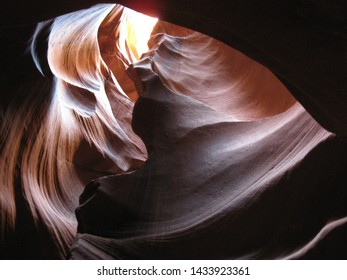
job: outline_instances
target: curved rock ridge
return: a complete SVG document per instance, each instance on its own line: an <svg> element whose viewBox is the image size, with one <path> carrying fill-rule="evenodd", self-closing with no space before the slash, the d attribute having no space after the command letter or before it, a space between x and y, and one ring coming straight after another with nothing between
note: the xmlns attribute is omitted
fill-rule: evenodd
<svg viewBox="0 0 347 280"><path fill-rule="evenodd" d="M345 170L347 156L345 95L346 35L343 1L333 0L328 6L320 1L224 1L202 4L194 0L179 3L171 0L155 1L124 0L120 3L159 18L154 19L114 3L91 6L96 1L70 2L65 5L53 5L30 13L36 2L26 10L14 0L2 10L11 11L15 8L17 16L7 21L1 16L0 32L2 73L0 87L0 258L138 259L346 259L347 178ZM148 35L155 21L148 52L143 53L142 35Z"/></svg>
<svg viewBox="0 0 347 280"><path fill-rule="evenodd" d="M91 182L80 197L80 205L76 210L79 225L78 230L79 234L71 249L71 258L160 258L191 258L195 259L218 258L253 258L265 257L280 258L299 247L315 235L315 229L310 226L305 227L302 222L311 219L309 211L292 213L290 205L297 203L291 193L297 191L296 178L303 175L299 167L312 164L311 157L324 155L328 150L316 151L333 139L331 134L325 130L297 103L281 114L253 121L236 120L191 97L171 91L164 85L163 78L154 72L156 67L155 52L151 55L132 65L129 71L141 91L133 112L133 128L145 143L149 154L148 161L138 170L127 174L103 177ZM297 202L302 206L315 204L306 191L301 190L306 202ZM286 229L295 235L306 234L295 240L283 234ZM325 217L314 222L324 226L327 221ZM277 198L271 194L283 191Z"/></svg>
<svg viewBox="0 0 347 280"><path fill-rule="evenodd" d="M208 36L196 32L185 36L173 36L161 33L153 36L150 43L155 45L152 50L154 71L161 77L163 82L172 91L186 95L198 100L210 106L216 110L240 120L254 120L263 118L283 112L295 103L295 100L283 85L268 69L236 50Z"/></svg>

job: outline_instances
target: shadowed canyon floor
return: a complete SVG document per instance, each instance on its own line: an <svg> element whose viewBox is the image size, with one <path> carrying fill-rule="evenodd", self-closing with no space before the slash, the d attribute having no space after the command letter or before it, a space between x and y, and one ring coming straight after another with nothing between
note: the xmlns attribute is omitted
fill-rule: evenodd
<svg viewBox="0 0 347 280"><path fill-rule="evenodd" d="M321 1L237 1L219 1L203 5L197 1L124 1L118 3L122 5L72 1L35 10L40 1L33 1L31 14L13 1L4 8L10 13L16 11L16 17L2 17L0 32L1 45L0 122L0 196L1 224L0 259L280 259L345 259L347 250L347 202L346 75L347 31L342 1L333 0L328 7ZM143 34L151 35L149 50L142 55L139 45ZM159 18L158 22L125 7ZM135 23L134 19L142 19L142 24ZM136 29L147 26L147 31Z"/></svg>

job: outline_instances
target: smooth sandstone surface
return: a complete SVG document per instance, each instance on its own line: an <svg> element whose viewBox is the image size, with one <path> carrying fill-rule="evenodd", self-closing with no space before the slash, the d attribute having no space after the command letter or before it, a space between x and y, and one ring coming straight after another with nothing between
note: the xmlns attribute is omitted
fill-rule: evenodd
<svg viewBox="0 0 347 280"><path fill-rule="evenodd" d="M0 192L1 226L0 255L2 259L47 259L60 258L83 259L212 259L240 258L249 259L337 259L346 257L346 120L346 26L344 5L338 0L331 1L328 6L321 1L215 1L210 5L195 1L128 1L118 2L130 8L159 18L149 42L150 50L140 59L131 36L130 11L119 5L97 3L93 1L60 1L48 6L34 0L29 9L12 1L3 9L16 17L1 16L1 31L0 136Z"/></svg>

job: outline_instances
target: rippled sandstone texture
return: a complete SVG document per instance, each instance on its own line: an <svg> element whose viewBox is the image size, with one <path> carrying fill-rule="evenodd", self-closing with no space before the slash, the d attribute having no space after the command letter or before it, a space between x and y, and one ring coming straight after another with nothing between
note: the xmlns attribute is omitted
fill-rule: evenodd
<svg viewBox="0 0 347 280"><path fill-rule="evenodd" d="M233 49L204 35L163 23L156 30L171 35L157 35L150 43L153 49L139 62L135 63L128 57L125 64L119 62L119 52L112 53L116 40L106 34L115 34L120 7L102 6L48 23L41 33L52 34L48 46L48 63L45 67L45 56L37 58L44 74L59 77L55 85L35 74L37 70L29 68L30 62L18 57L13 62L8 58L10 70L3 75L2 92L2 153L18 141L31 147L31 151L41 151L43 142L18 137L21 128L27 134L38 129L39 138L49 140L43 149L52 165L44 165L39 157L32 162L32 152L25 153L19 167L24 187L16 180L13 195L10 188L2 188L2 222L8 218L3 213L17 208L17 231L8 233L2 242L4 257L11 257L11 241L23 240L26 245L37 230L32 227L31 216L20 201L22 188L34 217L42 222L42 228L48 228L53 240L65 249L59 255L65 257L67 249L71 258L341 258L345 255L346 176L344 168L346 161L345 118L346 62L344 54L346 50L345 23L337 0L330 8L307 1L270 1L264 2L218 1L211 7L197 4L193 1L179 6L172 1L147 1L145 5L135 1L124 1L125 5L202 32L221 40L267 66L286 86L290 92L265 68ZM45 252L41 244L51 237L41 232L31 248L30 254L47 258L58 255L53 247ZM30 177L34 170L29 163L39 164L39 170L58 177L59 192L47 182ZM71 47L80 40L72 34L79 29L88 31L87 41L78 48ZM29 122L26 118L9 118L19 114L21 108L31 108L33 120ZM9 94L16 90L23 100L7 108ZM80 206L77 199L89 180L111 173L119 174L97 179L88 185L80 197ZM54 106L54 96L58 96L64 106ZM77 237L74 210L77 206L78 232ZM42 95L30 95L34 85ZM131 120L134 131L144 142L146 149L131 130ZM39 129L39 119L48 120L43 128ZM59 124L61 129L51 134L54 124ZM9 203L14 196L20 202L15 205ZM7 156L6 164L18 165ZM59 90L49 95L51 86ZM195 11L188 18L185 11ZM57 154L59 164L52 164ZM139 94L132 116L133 104ZM5 53L17 52L5 48ZM2 177L6 169L2 163ZM50 103L49 108L39 104ZM124 71L128 64L128 76Z"/></svg>

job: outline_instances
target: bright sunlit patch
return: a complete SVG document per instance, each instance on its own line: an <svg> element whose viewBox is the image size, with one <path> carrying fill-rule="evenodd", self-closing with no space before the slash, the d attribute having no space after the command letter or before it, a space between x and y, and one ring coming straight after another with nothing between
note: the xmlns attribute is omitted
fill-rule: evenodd
<svg viewBox="0 0 347 280"><path fill-rule="evenodd" d="M128 44L131 50L137 59L141 59L140 58L142 54L148 51L148 45L147 43L151 35L153 29L158 20L157 18L153 18L143 14L130 10L129 10L127 14L127 36Z"/></svg>

